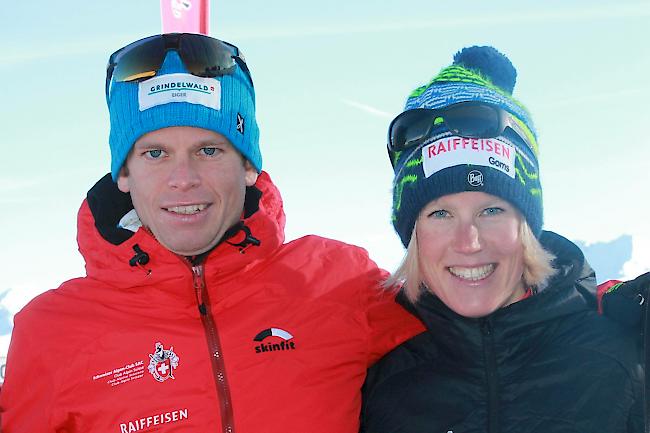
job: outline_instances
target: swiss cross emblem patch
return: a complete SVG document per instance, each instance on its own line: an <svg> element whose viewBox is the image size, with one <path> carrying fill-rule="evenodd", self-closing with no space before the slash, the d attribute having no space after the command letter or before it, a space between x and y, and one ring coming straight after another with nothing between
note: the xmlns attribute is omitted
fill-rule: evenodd
<svg viewBox="0 0 650 433"><path fill-rule="evenodd" d="M150 360L148 370L157 382L163 382L168 379L174 379L173 371L178 367L179 361L179 357L174 352L173 347L167 350L166 351L160 342L155 342L155 350L153 354L149 354Z"/></svg>
<svg viewBox="0 0 650 433"><path fill-rule="evenodd" d="M162 380L166 380L168 378L173 378L171 363L169 359L165 359L165 360L156 364L156 370Z"/></svg>

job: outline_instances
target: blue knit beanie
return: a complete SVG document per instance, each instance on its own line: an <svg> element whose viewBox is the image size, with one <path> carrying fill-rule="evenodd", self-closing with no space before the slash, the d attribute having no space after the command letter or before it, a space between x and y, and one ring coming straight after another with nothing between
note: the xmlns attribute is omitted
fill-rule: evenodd
<svg viewBox="0 0 650 433"><path fill-rule="evenodd" d="M516 70L509 60L494 48L473 46L456 53L453 64L445 68L427 84L414 90L406 101L405 111L418 108L438 109L461 102L476 101L497 105L511 114L526 133L528 144L508 128L503 136L487 139L471 139L455 136L442 125L435 130L436 134L416 148L390 154L395 172L393 187L393 207L392 222L404 246L408 245L419 213L429 202L445 195L467 191L479 191L503 198L515 206L523 215L536 236L540 234L543 221L541 184L539 178L537 141L533 123L525 107L513 98L512 94L516 80Z"/></svg>
<svg viewBox="0 0 650 433"><path fill-rule="evenodd" d="M216 132L226 137L235 148L260 172L262 168L262 159L259 147L259 131L255 116L255 96L252 84L244 72L238 66L233 74L212 78L199 77L189 74L177 52L171 49L167 54L163 64L156 76L142 82L120 82L112 81L108 98L108 105L110 116L110 132L109 141L111 152L111 174L115 182L118 174L135 142L144 134L163 128L178 126L198 127Z"/></svg>

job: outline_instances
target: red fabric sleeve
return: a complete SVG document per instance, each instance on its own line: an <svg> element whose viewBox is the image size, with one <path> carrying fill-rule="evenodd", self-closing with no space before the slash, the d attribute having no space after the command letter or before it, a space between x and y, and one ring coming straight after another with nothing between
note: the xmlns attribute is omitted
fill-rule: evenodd
<svg viewBox="0 0 650 433"><path fill-rule="evenodd" d="M425 327L417 318L408 312L400 305L395 302L395 293L378 288L376 293L370 296L366 315L370 331L369 336L369 351L368 366L372 365L384 355L398 345L412 337L424 331Z"/></svg>
<svg viewBox="0 0 650 433"><path fill-rule="evenodd" d="M34 341L21 325L17 314L7 360L5 381L0 392L0 433L43 433L64 432L65 430L55 429L51 424L52 407L54 399L55 388L52 365L63 361L58 359L50 359L38 348L38 341Z"/></svg>
<svg viewBox="0 0 650 433"><path fill-rule="evenodd" d="M363 258L368 269L369 280L360 288L361 300L365 313L368 336L368 367L373 364L396 346L425 330L424 325L414 316L395 301L396 291L384 289L381 284L390 276L388 272L377 267L377 266L366 254Z"/></svg>
<svg viewBox="0 0 650 433"><path fill-rule="evenodd" d="M598 313L603 314L602 300L604 295L610 288L621 282L618 280L609 280L602 283L597 287L597 297Z"/></svg>

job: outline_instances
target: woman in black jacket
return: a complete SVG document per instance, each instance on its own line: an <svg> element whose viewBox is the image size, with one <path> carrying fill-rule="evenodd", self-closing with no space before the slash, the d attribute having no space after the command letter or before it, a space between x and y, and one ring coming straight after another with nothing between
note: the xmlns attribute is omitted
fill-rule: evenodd
<svg viewBox="0 0 650 433"><path fill-rule="evenodd" d="M538 147L534 128L527 110L512 97L516 73L508 59L492 47L469 47L456 54L453 64L408 97L405 111L393 120L389 129L389 154L395 171L393 224L407 250L404 261L389 283L402 282L401 303L424 322L428 330L395 349L370 370L365 387L361 430L366 433L470 433L479 432L548 433L643 432L642 371L636 336L595 312L595 276L576 245L554 233L542 231L542 199L538 165Z"/></svg>

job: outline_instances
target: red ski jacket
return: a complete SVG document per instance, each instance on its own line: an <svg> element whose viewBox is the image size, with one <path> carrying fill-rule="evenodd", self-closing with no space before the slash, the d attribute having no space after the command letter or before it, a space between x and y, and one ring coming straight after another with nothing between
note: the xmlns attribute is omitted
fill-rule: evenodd
<svg viewBox="0 0 650 433"><path fill-rule="evenodd" d="M144 228L117 244L105 240L91 211L90 197L80 208L78 227L79 248L86 261L87 277L67 281L60 288L41 294L16 315L4 386L0 395L1 432L6 433L100 433L164 432L203 433L356 433L358 429L362 387L367 367L396 345L424 329L418 321L394 302L393 296L377 287L385 275L361 248L311 235L285 244L283 230L285 220L280 195L265 172L255 184L261 193L257 209L243 221L259 244L241 248L237 236L219 245L199 264L165 250ZM106 177L94 187L100 191L115 188Z"/></svg>

